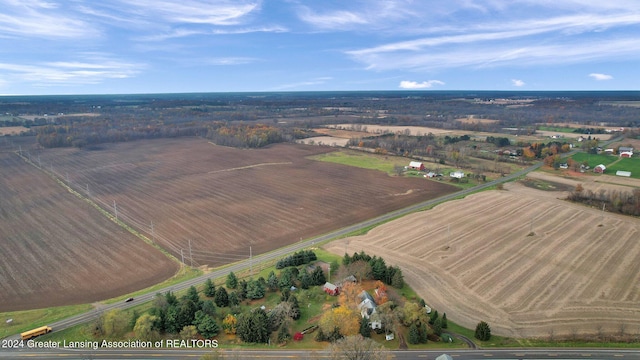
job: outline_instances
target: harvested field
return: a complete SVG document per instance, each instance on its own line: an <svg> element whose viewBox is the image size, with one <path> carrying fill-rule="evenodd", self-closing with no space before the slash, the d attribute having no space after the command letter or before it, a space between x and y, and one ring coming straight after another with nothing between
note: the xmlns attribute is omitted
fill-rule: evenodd
<svg viewBox="0 0 640 360"><path fill-rule="evenodd" d="M147 235L187 264L217 266L248 258L251 246L253 256L355 223L425 200L455 191L454 186L418 178L391 177L382 172L311 160L307 156L333 151L324 147L282 144L262 149L241 149L217 146L201 138L142 141L104 145L100 150L56 149L43 152L39 155L45 169L51 165L56 174L79 190L90 194L91 198L112 213L115 200L119 218Z"/></svg>
<svg viewBox="0 0 640 360"><path fill-rule="evenodd" d="M573 336L607 334L637 334L640 327L640 263L637 259L640 254L640 219L616 215L559 200L563 193L536 190L517 184L508 184L507 191L488 191L439 205L433 209L413 214L375 228L366 235L348 239L349 253L362 250L385 258L387 262L401 266L406 279L426 302L455 322L472 329L480 321L488 321L494 334L519 337ZM328 250L342 255L348 242L346 238L327 245Z"/></svg>
<svg viewBox="0 0 640 360"><path fill-rule="evenodd" d="M66 190L48 175L22 160L15 153L4 151L0 153L0 252L0 312L93 302L125 294L160 282L174 275L178 268L177 264L159 251L121 228L87 203Z"/></svg>

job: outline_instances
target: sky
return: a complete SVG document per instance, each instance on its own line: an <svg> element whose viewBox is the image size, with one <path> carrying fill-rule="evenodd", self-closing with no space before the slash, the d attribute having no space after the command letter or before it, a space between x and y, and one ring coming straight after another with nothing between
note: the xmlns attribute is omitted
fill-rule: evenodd
<svg viewBox="0 0 640 360"><path fill-rule="evenodd" d="M0 0L0 95L94 94L218 92L405 90L640 90L640 0L253 0Z"/></svg>

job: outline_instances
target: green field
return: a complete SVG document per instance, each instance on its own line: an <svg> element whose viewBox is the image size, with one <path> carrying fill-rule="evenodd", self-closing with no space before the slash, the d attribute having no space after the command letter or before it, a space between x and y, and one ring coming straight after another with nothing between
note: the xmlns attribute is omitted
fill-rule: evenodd
<svg viewBox="0 0 640 360"><path fill-rule="evenodd" d="M394 167L399 166L403 167L409 164L410 160L406 158L394 156L382 155L353 151L337 151L335 152L312 156L311 159L357 167L361 168L377 170L392 174L394 173Z"/></svg>
<svg viewBox="0 0 640 360"><path fill-rule="evenodd" d="M618 157L613 155L591 154L584 153L580 152L570 157L575 161L582 163L586 161L591 168L593 168L599 164L603 164L608 167L608 165L619 159Z"/></svg>
<svg viewBox="0 0 640 360"><path fill-rule="evenodd" d="M557 132L566 133L571 133L575 130L574 128L566 127L543 126L538 126L538 130L545 131Z"/></svg>
<svg viewBox="0 0 640 360"><path fill-rule="evenodd" d="M622 158L614 164L606 169L605 173L615 175L616 171L630 171L632 178L640 179L640 158Z"/></svg>

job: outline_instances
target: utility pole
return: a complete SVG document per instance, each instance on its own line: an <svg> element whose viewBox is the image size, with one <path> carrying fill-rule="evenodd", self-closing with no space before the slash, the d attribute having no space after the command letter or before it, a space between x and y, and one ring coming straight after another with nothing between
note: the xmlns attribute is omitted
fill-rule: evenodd
<svg viewBox="0 0 640 360"><path fill-rule="evenodd" d="M193 261L192 252L191 243L191 239L189 239L189 250L190 262L192 268L193 266Z"/></svg>
<svg viewBox="0 0 640 360"><path fill-rule="evenodd" d="M155 241L154 226L153 221L151 221L151 230L152 238L152 242L155 243Z"/></svg>
<svg viewBox="0 0 640 360"><path fill-rule="evenodd" d="M181 255L182 263L185 264L184 259L183 249L181 247Z"/></svg>
<svg viewBox="0 0 640 360"><path fill-rule="evenodd" d="M67 184L69 184L69 179L68 172L66 172L65 175Z"/></svg>
<svg viewBox="0 0 640 360"><path fill-rule="evenodd" d="M116 222L118 221L118 217L117 210L116 202L115 199L113 203L114 205L114 213Z"/></svg>
<svg viewBox="0 0 640 360"><path fill-rule="evenodd" d="M252 267L252 249L251 244L249 249L250 251L250 260L249 258L250 264L250 276L254 275L253 274Z"/></svg>
<svg viewBox="0 0 640 360"><path fill-rule="evenodd" d="M86 190L88 198L89 197L92 195L90 195L89 186L87 182L86 186Z"/></svg>

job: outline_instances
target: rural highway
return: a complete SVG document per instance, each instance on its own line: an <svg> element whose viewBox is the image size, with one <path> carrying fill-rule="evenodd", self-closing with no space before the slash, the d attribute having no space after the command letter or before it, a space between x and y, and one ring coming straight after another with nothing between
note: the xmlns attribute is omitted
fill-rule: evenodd
<svg viewBox="0 0 640 360"><path fill-rule="evenodd" d="M532 360L553 359L557 360L580 359L596 360L601 359L640 360L640 352L632 350L626 350L604 349L600 350L590 349L542 349L538 350L522 349L492 349L488 350L401 350L391 351L396 360L415 360L434 359L444 353L449 354L454 360L476 360L480 359L503 360L511 359ZM23 350L15 349L8 351L0 351L0 359L96 359L100 360L109 359L167 359L171 360L188 359L197 359L206 354L211 354L213 350L165 350L161 349L151 350L119 350L107 349L78 351L66 349ZM221 350L217 354L223 355L227 359L239 360L250 359L298 359L302 360L325 359L331 359L331 355L327 351L295 350Z"/></svg>

